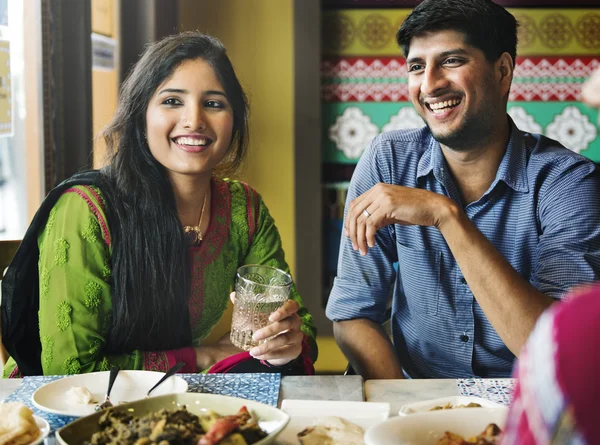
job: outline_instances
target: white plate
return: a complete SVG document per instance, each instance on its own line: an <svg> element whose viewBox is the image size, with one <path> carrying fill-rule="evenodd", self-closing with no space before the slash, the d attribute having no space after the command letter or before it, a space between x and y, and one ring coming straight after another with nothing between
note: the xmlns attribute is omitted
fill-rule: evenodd
<svg viewBox="0 0 600 445"><path fill-rule="evenodd" d="M79 417L95 413L95 406L103 401L108 386L109 372L105 371L71 376L56 380L40 387L32 394L32 402L37 408L51 413ZM111 392L110 399L114 405L138 400L144 398L148 390L158 382L165 373L150 371L138 371L124 370L119 372ZM188 383L179 376L172 376L160 385L157 389L152 392L152 396L187 392ZM92 403L86 404L73 404L64 395L72 386L84 386L92 393Z"/></svg>
<svg viewBox="0 0 600 445"><path fill-rule="evenodd" d="M503 408L504 405L478 397L464 396L450 396L441 398L406 404L401 407L398 414L401 416L411 414L426 412L430 412L431 409L437 406L443 406L449 403L454 407L461 405L467 405L470 403L476 403L480 404L482 408Z"/></svg>
<svg viewBox="0 0 600 445"><path fill-rule="evenodd" d="M300 400L284 399L281 405L281 409L290 415L290 421L287 427L283 430L278 439L281 444L287 444L299 445L297 434L304 429L323 417L332 416L341 417L366 429L384 421L388 418L390 409L389 403L358 402L354 402L311 400Z"/></svg>
<svg viewBox="0 0 600 445"><path fill-rule="evenodd" d="M188 411L197 415L206 414L207 410L212 410L221 415L229 415L237 413L242 406L246 406L250 413L257 417L259 426L269 435L254 445L263 445L272 444L277 436L289 421L289 416L281 410L265 404L250 400L213 394L195 393L182 393L153 397L123 405L119 405L115 409L121 411L125 411L129 414L139 416L162 409L168 409L172 410L185 405ZM58 430L56 434L57 442L62 445L78 445L90 439L93 433L99 430L98 422L102 413L97 413L77 420Z"/></svg>
<svg viewBox="0 0 600 445"><path fill-rule="evenodd" d="M44 419L40 417L34 415L33 417L37 425L40 430L40 434L37 439L29 444L30 445L37 445L42 443L45 437L47 437L50 431L50 427L47 421Z"/></svg>
<svg viewBox="0 0 600 445"><path fill-rule="evenodd" d="M478 409L463 409L439 411L414 414L406 416L394 417L367 430L365 434L366 445L435 445L447 430L460 435L466 439L481 433L489 423L495 423L503 430L508 408L480 408Z"/></svg>

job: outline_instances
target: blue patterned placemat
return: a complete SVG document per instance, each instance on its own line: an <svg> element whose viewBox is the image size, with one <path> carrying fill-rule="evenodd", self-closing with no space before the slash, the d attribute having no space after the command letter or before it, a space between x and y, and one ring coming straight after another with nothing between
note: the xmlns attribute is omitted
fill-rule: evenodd
<svg viewBox="0 0 600 445"><path fill-rule="evenodd" d="M509 405L512 398L512 393L514 390L516 382L514 379L487 379L469 378L467 379L457 379L457 385L460 395L465 396L474 396L482 398L505 405Z"/></svg>
<svg viewBox="0 0 600 445"><path fill-rule="evenodd" d="M281 375L277 373L255 373L253 374L180 374L188 383L188 392L217 394L238 397L263 403L276 407L278 403Z"/></svg>
<svg viewBox="0 0 600 445"><path fill-rule="evenodd" d="M254 374L177 374L188 382L188 392L217 394L237 397L260 402L273 406L277 406L279 395L281 375L276 373ZM59 415L42 411L32 405L31 398L33 392L43 385L66 376L32 376L23 378L22 384L11 395L7 397L5 401L19 401L30 407L36 415L46 419L49 423L53 431L77 419L77 417Z"/></svg>

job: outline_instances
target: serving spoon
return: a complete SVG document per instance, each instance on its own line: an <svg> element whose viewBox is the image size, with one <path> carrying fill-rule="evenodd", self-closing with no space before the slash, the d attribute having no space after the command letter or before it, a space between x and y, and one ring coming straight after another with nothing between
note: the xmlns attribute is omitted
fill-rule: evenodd
<svg viewBox="0 0 600 445"><path fill-rule="evenodd" d="M145 398L149 398L150 397L150 393L153 391L160 385L170 377L179 371L185 364L184 362L177 362L176 364L172 366L162 378L148 391L145 397Z"/></svg>
<svg viewBox="0 0 600 445"><path fill-rule="evenodd" d="M110 393L112 389L113 385L120 370L121 369L117 366L110 368L110 373L109 377L108 388L105 397L104 402L96 406L95 409L97 411L112 407L113 405L110 401Z"/></svg>

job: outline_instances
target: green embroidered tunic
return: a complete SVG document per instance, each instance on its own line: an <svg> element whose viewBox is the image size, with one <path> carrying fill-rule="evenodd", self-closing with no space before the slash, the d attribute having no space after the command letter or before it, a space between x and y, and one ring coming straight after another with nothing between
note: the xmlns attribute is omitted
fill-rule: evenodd
<svg viewBox="0 0 600 445"><path fill-rule="evenodd" d="M57 202L38 238L40 252L39 265L40 299L39 320L43 371L45 375L72 374L106 370L113 364L125 369L145 369L166 371L172 358L169 351L133 351L129 354L105 356L102 351L109 325L112 306L111 299L111 246L110 229L106 222L103 197L97 187L77 186L66 191ZM200 246L190 248L192 289L189 301L190 325L194 347L202 344L224 317L238 266L246 264L267 264L289 272L278 231L268 210L258 193L242 182L213 177L211 190L212 208L209 228ZM302 330L313 346L316 333L311 316L303 304L294 286L289 296L300 304L299 314L302 319ZM12 357L4 367L4 377L19 375Z"/></svg>

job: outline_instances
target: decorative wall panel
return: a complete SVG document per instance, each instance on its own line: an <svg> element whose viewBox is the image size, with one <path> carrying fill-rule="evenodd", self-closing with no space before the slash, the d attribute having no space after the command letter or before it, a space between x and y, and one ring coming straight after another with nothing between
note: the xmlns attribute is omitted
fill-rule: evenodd
<svg viewBox="0 0 600 445"><path fill-rule="evenodd" d="M523 56L544 54L559 55L598 55L600 51L600 8L570 9L507 8L520 22L518 55ZM410 9L347 9L323 12L323 50L325 54L342 56L363 55L396 55L400 53L395 40L395 35L402 22L410 12Z"/></svg>
<svg viewBox="0 0 600 445"><path fill-rule="evenodd" d="M396 31L411 9L341 9L324 12L323 36L322 84L324 163L354 164L372 138L383 130L423 126L423 122L413 110L408 98L406 65L395 40ZM581 85L600 64L600 8L570 9L555 9L508 8L520 21L517 65L508 104L509 113L521 128L542 133L559 140L566 146L596 161L600 161L600 137L598 130L598 111L579 103Z"/></svg>

